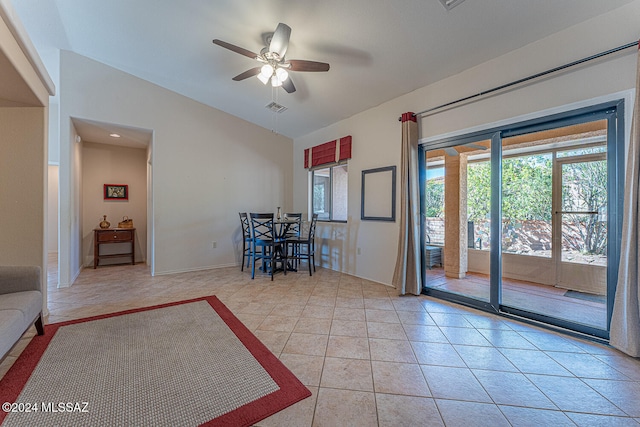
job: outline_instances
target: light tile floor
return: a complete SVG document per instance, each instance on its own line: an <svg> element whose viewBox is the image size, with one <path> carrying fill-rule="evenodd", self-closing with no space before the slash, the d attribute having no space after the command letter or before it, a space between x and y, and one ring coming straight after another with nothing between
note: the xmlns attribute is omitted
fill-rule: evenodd
<svg viewBox="0 0 640 427"><path fill-rule="evenodd" d="M511 320L426 297L398 296L394 289L348 275L321 269L312 277L302 272L276 276L272 283L267 276L250 280L250 273L231 268L152 277L144 265L85 269L71 288L57 289L55 271L49 275L49 323L215 294L312 391L314 395L261 422L259 426L548 426L579 425L638 426L640 422L640 361L605 346L558 334ZM30 330L0 367L0 376L4 374L34 334Z"/></svg>

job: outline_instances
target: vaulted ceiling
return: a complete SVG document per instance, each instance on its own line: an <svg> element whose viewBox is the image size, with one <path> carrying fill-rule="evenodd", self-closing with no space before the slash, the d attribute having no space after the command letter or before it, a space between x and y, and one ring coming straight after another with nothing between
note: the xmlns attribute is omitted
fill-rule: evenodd
<svg viewBox="0 0 640 427"><path fill-rule="evenodd" d="M170 1L146 0L12 0L15 9L34 43L47 63L53 49L65 49L86 56L267 128L273 128L273 113L264 107L274 100L288 109L277 116L277 132L293 138L303 135L481 63L633 1L629 0L570 0L554 1L510 0L468 0L447 11L438 0L297 0L192 0ZM256 77L237 82L231 78L256 65L251 59L214 45L211 39L220 39L257 53L263 46L263 34L274 31L279 21L288 24L292 29L287 58L315 60L330 63L331 69L325 73L291 72L298 91L290 93L263 85Z"/></svg>

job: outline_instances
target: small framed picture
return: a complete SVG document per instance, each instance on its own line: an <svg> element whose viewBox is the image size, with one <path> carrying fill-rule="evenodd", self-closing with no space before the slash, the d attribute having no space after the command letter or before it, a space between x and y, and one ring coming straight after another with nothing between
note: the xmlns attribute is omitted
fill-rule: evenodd
<svg viewBox="0 0 640 427"><path fill-rule="evenodd" d="M128 200L128 185L114 184L104 184L104 200Z"/></svg>

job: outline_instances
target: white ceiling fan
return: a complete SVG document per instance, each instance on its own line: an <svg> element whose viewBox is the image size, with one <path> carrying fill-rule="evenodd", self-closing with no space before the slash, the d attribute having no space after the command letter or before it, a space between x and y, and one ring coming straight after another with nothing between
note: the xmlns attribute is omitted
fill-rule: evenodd
<svg viewBox="0 0 640 427"><path fill-rule="evenodd" d="M267 34L264 38L266 46L257 54L248 50L218 39L214 39L213 43L220 46L255 60L263 65L252 68L234 77L233 81L240 81L255 76L265 85L270 81L273 87L281 87L289 93L295 92L296 88L289 75L289 71L300 72L327 72L331 66L327 63L304 60L293 59L289 60L285 58L291 32L291 28L287 24L279 23L274 33Z"/></svg>

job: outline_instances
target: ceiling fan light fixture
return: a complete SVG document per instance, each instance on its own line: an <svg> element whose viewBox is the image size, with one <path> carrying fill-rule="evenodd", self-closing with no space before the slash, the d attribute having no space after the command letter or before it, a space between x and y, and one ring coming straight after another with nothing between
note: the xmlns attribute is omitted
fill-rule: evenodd
<svg viewBox="0 0 640 427"><path fill-rule="evenodd" d="M279 87L283 84L281 80L274 74L271 79L272 88L273 87Z"/></svg>
<svg viewBox="0 0 640 427"><path fill-rule="evenodd" d="M262 73L259 73L257 76L257 77L262 83L266 85L268 83L270 76L265 77Z"/></svg>
<svg viewBox="0 0 640 427"><path fill-rule="evenodd" d="M270 77L271 77L274 71L273 67L269 64L262 65L260 74L261 75L268 79Z"/></svg>
<svg viewBox="0 0 640 427"><path fill-rule="evenodd" d="M275 72L275 73L277 77L280 82L284 82L288 77L288 73L285 69L281 68L278 67Z"/></svg>

